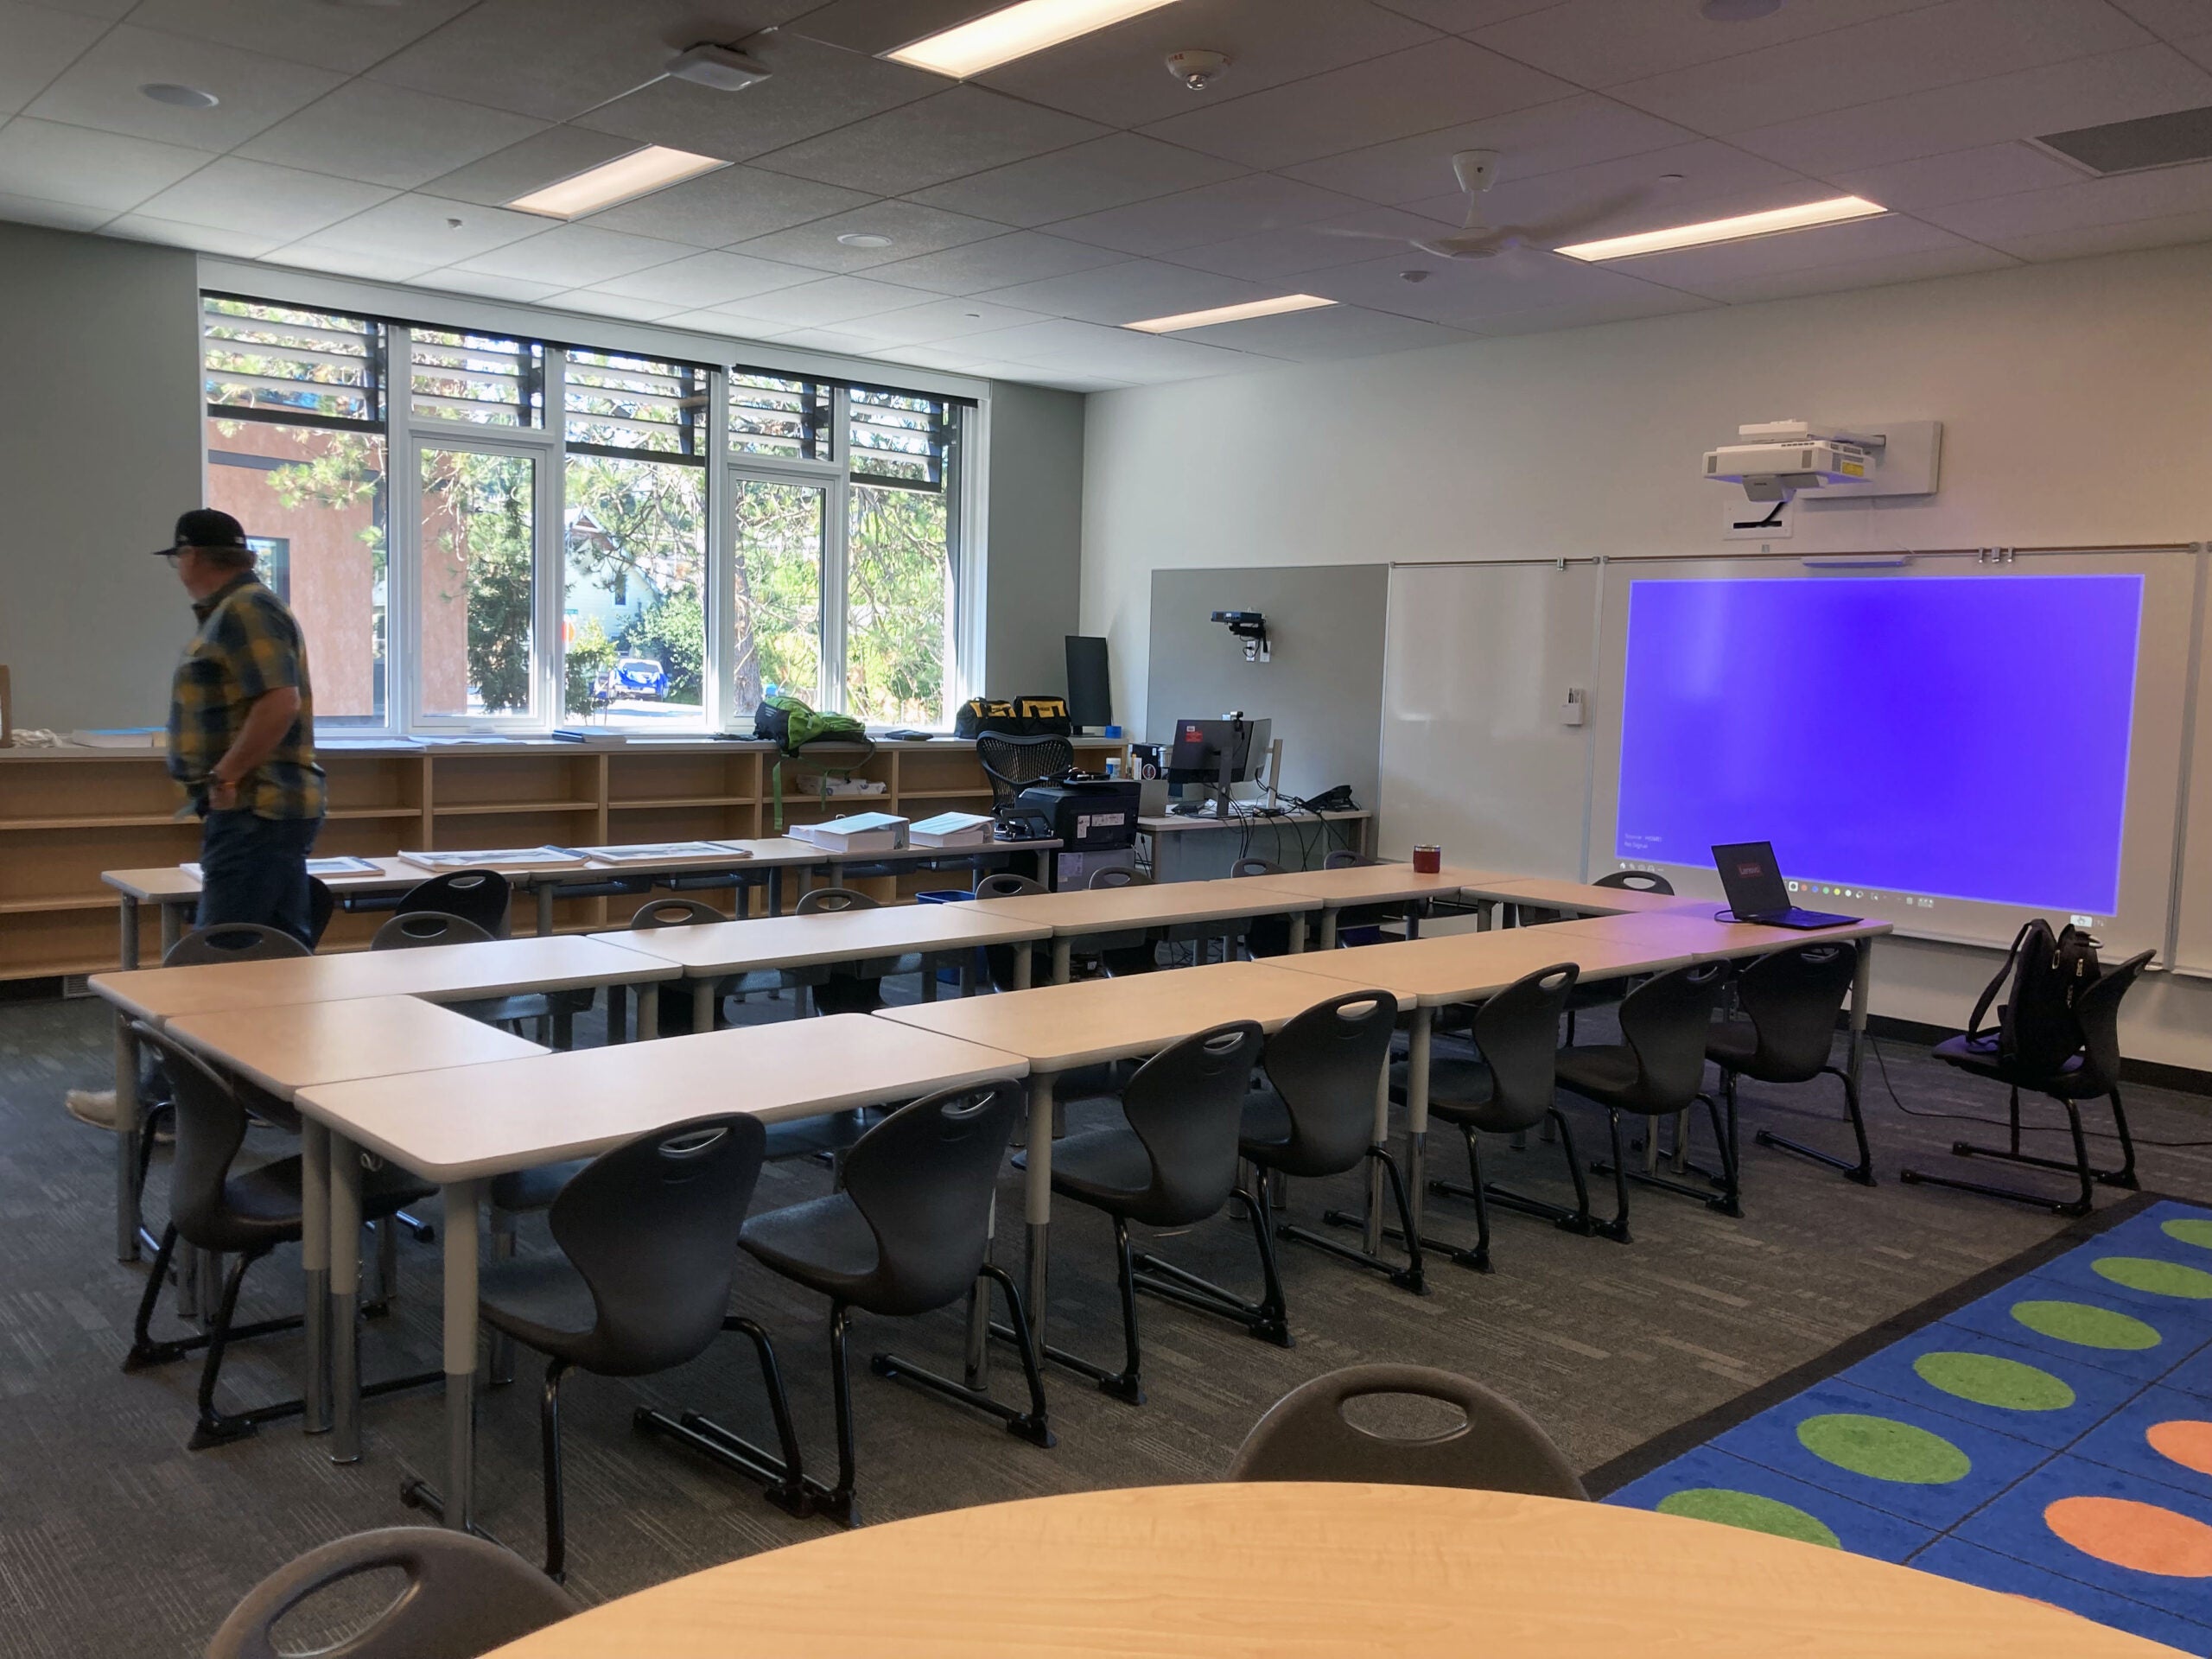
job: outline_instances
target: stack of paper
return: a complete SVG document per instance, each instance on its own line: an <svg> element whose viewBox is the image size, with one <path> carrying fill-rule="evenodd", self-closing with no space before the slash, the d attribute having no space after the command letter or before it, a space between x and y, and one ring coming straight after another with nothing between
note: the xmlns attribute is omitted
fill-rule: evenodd
<svg viewBox="0 0 2212 1659"><path fill-rule="evenodd" d="M845 853L885 852L901 849L906 847L909 820L903 817L882 813L862 813L817 824L791 826L789 834L829 850Z"/></svg>
<svg viewBox="0 0 2212 1659"><path fill-rule="evenodd" d="M548 845L528 849L492 849L461 851L400 851L398 859L429 871L480 868L496 868L503 870L531 870L582 868L588 861L582 854L565 849Z"/></svg>
<svg viewBox="0 0 2212 1659"><path fill-rule="evenodd" d="M950 811L912 823L910 831L911 844L917 847L957 848L989 845L994 838L995 819L988 815Z"/></svg>

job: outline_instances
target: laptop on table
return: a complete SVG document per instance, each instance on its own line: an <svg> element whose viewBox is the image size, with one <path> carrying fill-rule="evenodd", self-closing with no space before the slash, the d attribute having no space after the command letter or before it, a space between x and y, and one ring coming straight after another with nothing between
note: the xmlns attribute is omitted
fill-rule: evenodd
<svg viewBox="0 0 2212 1659"><path fill-rule="evenodd" d="M1719 844L1712 849L1732 914L1737 921L1804 930L1818 929L1858 923L1863 918L1801 909L1791 904L1770 842Z"/></svg>

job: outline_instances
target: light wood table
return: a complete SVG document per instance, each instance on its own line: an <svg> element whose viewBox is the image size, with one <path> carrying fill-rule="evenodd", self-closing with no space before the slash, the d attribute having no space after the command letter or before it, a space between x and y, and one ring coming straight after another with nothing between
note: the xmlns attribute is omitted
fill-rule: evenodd
<svg viewBox="0 0 2212 1659"><path fill-rule="evenodd" d="M298 1109L328 1131L330 1268L334 1307L359 1294L360 1153L364 1148L441 1185L442 1197L443 1344L448 1437L442 1512L448 1525L468 1527L474 1517L474 1404L477 1370L480 1208L489 1179L501 1173L591 1155L691 1119L739 1111L776 1121L897 1101L1025 1072L1019 1056L856 1014L692 1034L639 1045L549 1053L525 1059L308 1088L298 1096ZM359 1374L341 1349L334 1357L332 1459L359 1458Z"/></svg>
<svg viewBox="0 0 2212 1659"><path fill-rule="evenodd" d="M1142 974L938 1003L880 1008L874 1018L929 1030L1024 1058L1030 1078L1025 1196L1027 1291L1031 1324L1041 1344L1047 1316L1053 1079L1061 1072L1099 1062L1145 1056L1224 1022L1250 1019L1269 1030L1341 990L1269 963L1233 962L1172 972ZM969 1370L978 1370L981 1356L970 1333Z"/></svg>
<svg viewBox="0 0 2212 1659"><path fill-rule="evenodd" d="M117 1249L118 1261L134 1261L137 1255L138 1045L130 1027L134 1018L159 1026L184 1015L312 1002L397 995L461 1001L529 992L626 985L637 986L639 1035L652 1036L658 1016L658 982L677 977L679 970L665 962L582 936L557 936L435 947L128 971L92 976L90 988L116 1008Z"/></svg>
<svg viewBox="0 0 2212 1659"><path fill-rule="evenodd" d="M694 1031L712 1028L718 982L726 976L757 970L855 963L917 951L927 956L990 945L1023 944L1050 938L1051 929L1041 923L990 914L970 904L905 904L868 909L628 931L593 937L676 965L692 982ZM936 1001L935 964L925 963L922 992L926 1001ZM1015 952L1017 982L1029 972L1030 952ZM963 967L963 983L972 977Z"/></svg>
<svg viewBox="0 0 2212 1659"><path fill-rule="evenodd" d="M1021 895L971 902L977 912L1049 927L1052 940L1053 982L1065 985L1070 979L1073 941L1080 937L1158 927L1245 920L1260 916L1282 914L1289 916L1292 953L1303 950L1306 914L1322 909L1324 900L1302 893L1260 885L1259 877L1133 885L1121 887Z"/></svg>
<svg viewBox="0 0 2212 1659"><path fill-rule="evenodd" d="M1612 941L1585 935L1569 937L1565 927L1535 927L1441 936L1282 959L1278 965L1350 988L1386 988L1413 1011L1408 1054L1406 1182L1414 1236L1420 1234L1426 1189L1425 1161L1434 1017L1440 1007L1484 1000L1531 973L1562 962L1573 961L1585 979L1593 981L1655 972L1690 963L1694 955L1659 941ZM1382 1170L1371 1168L1363 1233L1369 1254L1379 1253L1382 1242ZM1389 1136L1388 1091L1376 1103L1376 1144L1386 1144Z"/></svg>
<svg viewBox="0 0 2212 1659"><path fill-rule="evenodd" d="M300 1090L317 1084L517 1059L547 1052L538 1045L433 1003L409 996L253 1007L181 1016L165 1024L168 1034L289 1104ZM303 1432L318 1434L329 1429L330 1332L335 1325L340 1345L351 1355L356 1306L353 1299L333 1317L330 1297L329 1159L327 1132L320 1122L300 1121L306 1351Z"/></svg>
<svg viewBox="0 0 2212 1659"><path fill-rule="evenodd" d="M1711 906L1711 902L1676 894L1641 892L1554 878L1523 876L1488 876L1468 882L1464 890L1466 898L1494 903L1516 911L1522 907L1584 916L1599 916Z"/></svg>
<svg viewBox="0 0 2212 1659"><path fill-rule="evenodd" d="M1242 879L1272 890L1305 894L1322 900L1318 949L1327 951L1336 947L1339 912L1349 906L1408 903L1436 899L1458 899L1471 885L1509 879L1484 872L1446 867L1433 874L1420 874L1408 863L1381 863L1327 870L1289 872ZM1418 919L1411 924L1417 937Z"/></svg>
<svg viewBox="0 0 2212 1659"><path fill-rule="evenodd" d="M120 969L130 971L141 966L142 906L158 906L161 953L164 957L185 930L187 920L196 906L201 887L200 879L178 865L102 872L102 882L118 891L120 907ZM377 868L375 874L358 873L321 878L341 899L349 895L399 893L429 877L430 873L394 857L367 860Z"/></svg>
<svg viewBox="0 0 2212 1659"><path fill-rule="evenodd" d="M1834 1549L1646 1510L1473 1491L1348 1484L1226 1484L1095 1491L963 1509L859 1529L750 1556L601 1605L497 1650L486 1659L1329 1659L1376 1654L1407 1659L2171 1659L2172 1650L2041 1604Z"/></svg>

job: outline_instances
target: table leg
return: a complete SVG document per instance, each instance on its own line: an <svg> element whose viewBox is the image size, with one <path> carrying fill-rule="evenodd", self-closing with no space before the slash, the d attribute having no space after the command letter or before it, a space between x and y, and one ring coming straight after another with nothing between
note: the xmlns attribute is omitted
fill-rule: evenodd
<svg viewBox="0 0 2212 1659"><path fill-rule="evenodd" d="M477 1368L480 1180L446 1184L442 1189L444 1295L443 1324L447 1460L442 1517L447 1526L463 1530L474 1529L474 1411Z"/></svg>
<svg viewBox="0 0 2212 1659"><path fill-rule="evenodd" d="M612 983L606 989L607 1007L606 1042L610 1045L621 1043L626 1039L627 1021L627 987Z"/></svg>
<svg viewBox="0 0 2212 1659"><path fill-rule="evenodd" d="M966 1386L976 1390L988 1387L990 1300L995 1282L987 1276L980 1276L970 1287L964 1367ZM987 1213L986 1262L989 1255L995 1229L996 1198L995 1194Z"/></svg>
<svg viewBox="0 0 2212 1659"><path fill-rule="evenodd" d="M330 1430L329 1389L330 1373L328 1305L330 1243L330 1173L327 1127L305 1116L301 1122L302 1252L304 1287L305 1369L302 1428L307 1434L321 1434Z"/></svg>
<svg viewBox="0 0 2212 1659"><path fill-rule="evenodd" d="M779 917L783 914L784 878L784 867L779 866L769 870L767 884L768 913L771 917Z"/></svg>
<svg viewBox="0 0 2212 1659"><path fill-rule="evenodd" d="M922 958L921 1001L930 1003L938 1001L938 980L939 961L933 954L924 952Z"/></svg>
<svg viewBox="0 0 2212 1659"><path fill-rule="evenodd" d="M136 969L140 964L139 927L139 900L127 893L121 898L119 908L120 944L120 965L124 970Z"/></svg>
<svg viewBox="0 0 2212 1659"><path fill-rule="evenodd" d="M542 882L535 887L536 909L536 933L540 938L550 936L554 930L554 910L555 889L551 882Z"/></svg>
<svg viewBox="0 0 2212 1659"><path fill-rule="evenodd" d="M1303 954L1306 946L1307 920L1304 912L1293 912L1288 919L1288 954Z"/></svg>
<svg viewBox="0 0 2212 1659"><path fill-rule="evenodd" d="M331 1462L348 1465L360 1460L361 1389L358 1344L362 1172L359 1148L343 1135L327 1132L328 1248L330 1347Z"/></svg>
<svg viewBox="0 0 2212 1659"><path fill-rule="evenodd" d="M660 987L649 979L638 987L638 1040L642 1043L649 1043L660 1034Z"/></svg>
<svg viewBox="0 0 2212 1659"><path fill-rule="evenodd" d="M1871 992L1872 938L1858 940L1848 1030L1847 1071L1853 1099L1863 1099L1860 1085Z"/></svg>
<svg viewBox="0 0 2212 1659"><path fill-rule="evenodd" d="M1321 913L1319 932L1319 949L1325 952L1337 949L1339 906L1325 906Z"/></svg>
<svg viewBox="0 0 2212 1659"><path fill-rule="evenodd" d="M137 1173L140 1129L138 1097L139 1046L128 1015L118 1010L115 1017L115 1039L116 1246L118 1261L128 1262L137 1259L140 1208Z"/></svg>
<svg viewBox="0 0 2212 1659"><path fill-rule="evenodd" d="M692 1032L706 1033L714 1030L719 999L717 993L719 979L709 976L695 980L692 989Z"/></svg>
<svg viewBox="0 0 2212 1659"><path fill-rule="evenodd" d="M1031 988L1033 977L1033 944L1027 940L1012 946L1014 952L1013 972L1014 986L1016 990Z"/></svg>
<svg viewBox="0 0 2212 1659"><path fill-rule="evenodd" d="M1052 982L1056 984L1067 984L1071 978L1071 959L1072 940L1071 937L1054 937L1052 945Z"/></svg>
<svg viewBox="0 0 2212 1659"><path fill-rule="evenodd" d="M1028 1317L1034 1340L1041 1350L1045 1338L1047 1290L1051 1198L1051 1165L1054 1105L1053 1073L1032 1071L1029 1086L1029 1109L1025 1136L1027 1154L1025 1205L1027 1258L1026 1288Z"/></svg>
<svg viewBox="0 0 2212 1659"><path fill-rule="evenodd" d="M1426 1141L1428 1111L1434 1009L1422 1007L1415 1011L1409 1042L1407 1086L1408 1126L1404 1177L1414 1236L1418 1237L1423 1227Z"/></svg>
<svg viewBox="0 0 2212 1659"><path fill-rule="evenodd" d="M183 908L180 904L164 901L161 907L161 935L162 954L164 961L184 931Z"/></svg>

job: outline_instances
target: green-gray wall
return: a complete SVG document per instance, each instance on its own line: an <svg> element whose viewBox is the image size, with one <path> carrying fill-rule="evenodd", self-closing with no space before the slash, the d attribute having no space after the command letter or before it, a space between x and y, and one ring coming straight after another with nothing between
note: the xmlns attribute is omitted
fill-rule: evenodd
<svg viewBox="0 0 2212 1659"><path fill-rule="evenodd" d="M1078 632L1085 400L1080 394L1001 382L994 384L991 415L984 692L995 696L1062 693L1065 689L1065 636Z"/></svg>

